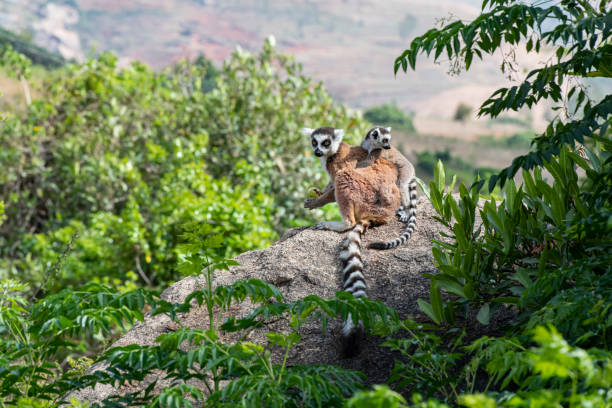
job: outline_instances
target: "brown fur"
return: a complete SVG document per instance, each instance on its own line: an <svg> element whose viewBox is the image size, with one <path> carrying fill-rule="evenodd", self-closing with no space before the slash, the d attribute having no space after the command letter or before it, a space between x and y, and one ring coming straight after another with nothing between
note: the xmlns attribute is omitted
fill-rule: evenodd
<svg viewBox="0 0 612 408"><path fill-rule="evenodd" d="M335 199L338 204L344 222L347 227L355 225L358 221L365 225L377 225L387 223L393 218L395 211L400 204L400 192L395 182L399 176L395 165L381 157L377 157L371 166L363 168L355 167L363 156L363 149L341 143L336 154L329 159L326 166L335 187Z"/></svg>
<svg viewBox="0 0 612 408"><path fill-rule="evenodd" d="M396 180L400 191L401 203L405 209L409 207L410 199L408 188L409 181L414 177L415 173L413 165L395 148L378 150L369 157L367 151L359 146L350 146L350 150L347 156L346 165L361 168L365 168L371 165L376 157L380 157L392 163L396 169L398 175ZM311 209L318 208L335 201L335 194L333 181L325 187L322 193L316 198L307 199L303 207Z"/></svg>

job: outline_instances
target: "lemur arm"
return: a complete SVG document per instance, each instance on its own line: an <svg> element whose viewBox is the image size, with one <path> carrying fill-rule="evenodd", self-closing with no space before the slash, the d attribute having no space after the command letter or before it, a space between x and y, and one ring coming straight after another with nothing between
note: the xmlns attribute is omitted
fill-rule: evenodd
<svg viewBox="0 0 612 408"><path fill-rule="evenodd" d="M333 191L334 189L334 184L331 182L330 181L319 195L320 196L321 196L327 193L331 190Z"/></svg>
<svg viewBox="0 0 612 408"><path fill-rule="evenodd" d="M318 208L335 201L335 191L333 183L329 183L324 189L320 196L316 198L311 198L307 199L304 203L304 207L310 209Z"/></svg>
<svg viewBox="0 0 612 408"><path fill-rule="evenodd" d="M398 177L397 184L399 188L401 197L401 204L404 209L408 208L410 201L409 185L410 181L414 178L415 174L414 166L398 151L396 150L397 154L393 156L395 156L395 164L398 170Z"/></svg>

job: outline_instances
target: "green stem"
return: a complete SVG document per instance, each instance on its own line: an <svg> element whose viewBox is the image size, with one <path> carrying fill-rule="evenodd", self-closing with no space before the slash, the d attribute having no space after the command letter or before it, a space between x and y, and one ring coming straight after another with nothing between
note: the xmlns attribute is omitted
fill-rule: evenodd
<svg viewBox="0 0 612 408"><path fill-rule="evenodd" d="M265 354L263 355L256 351L257 356L259 357L266 370L273 381L275 380L275 377L273 368L270 362L265 356Z"/></svg>
<svg viewBox="0 0 612 408"><path fill-rule="evenodd" d="M277 384L280 385L281 379L283 374L285 370L286 363L291 345L290 343L289 343L286 348L283 360L279 374Z"/></svg>
<svg viewBox="0 0 612 408"><path fill-rule="evenodd" d="M242 363L241 361L237 360L238 364L250 375L254 375L253 374L249 368L243 364ZM229 356L231 355L222 347L219 347L219 351L221 351L224 355ZM207 341L211 342L216 344L216 342L210 339L206 333L204 332L203 334Z"/></svg>
<svg viewBox="0 0 612 408"><path fill-rule="evenodd" d="M205 268L206 272L206 283L207 287L206 296L206 302L208 311L209 321L209 330L215 330L214 317L213 309L214 303L213 305L212 282L212 276L210 264L209 260L207 255L205 256L207 267Z"/></svg>
<svg viewBox="0 0 612 408"><path fill-rule="evenodd" d="M575 406L574 402L575 400L577 388L577 376L575 375L571 375L572 381L572 392L570 402L570 407L571 407Z"/></svg>

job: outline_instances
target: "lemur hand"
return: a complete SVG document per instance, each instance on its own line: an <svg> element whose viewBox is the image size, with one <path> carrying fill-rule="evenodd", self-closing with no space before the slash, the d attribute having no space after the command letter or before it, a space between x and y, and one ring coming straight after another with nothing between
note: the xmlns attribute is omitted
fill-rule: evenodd
<svg viewBox="0 0 612 408"><path fill-rule="evenodd" d="M318 208L317 201L317 199L313 198L309 198L305 200L304 204L304 208L311 209L313 209Z"/></svg>

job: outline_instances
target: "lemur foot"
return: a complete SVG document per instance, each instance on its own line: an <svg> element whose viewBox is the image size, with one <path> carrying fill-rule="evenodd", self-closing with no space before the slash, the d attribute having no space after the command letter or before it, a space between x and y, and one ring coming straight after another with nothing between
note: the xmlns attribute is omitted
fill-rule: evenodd
<svg viewBox="0 0 612 408"><path fill-rule="evenodd" d="M396 213L397 218L398 216L399 221L403 223L407 223L409 219L409 215L408 214L405 210L403 206L400 205Z"/></svg>
<svg viewBox="0 0 612 408"><path fill-rule="evenodd" d="M403 223L407 223L409 220L409 215L404 212L400 214L398 214L398 217L399 221Z"/></svg>
<svg viewBox="0 0 612 408"><path fill-rule="evenodd" d="M325 221L317 223L313 228L315 229L322 230L330 230L338 232L344 232L350 229L352 227L346 225L344 222L336 221Z"/></svg>

